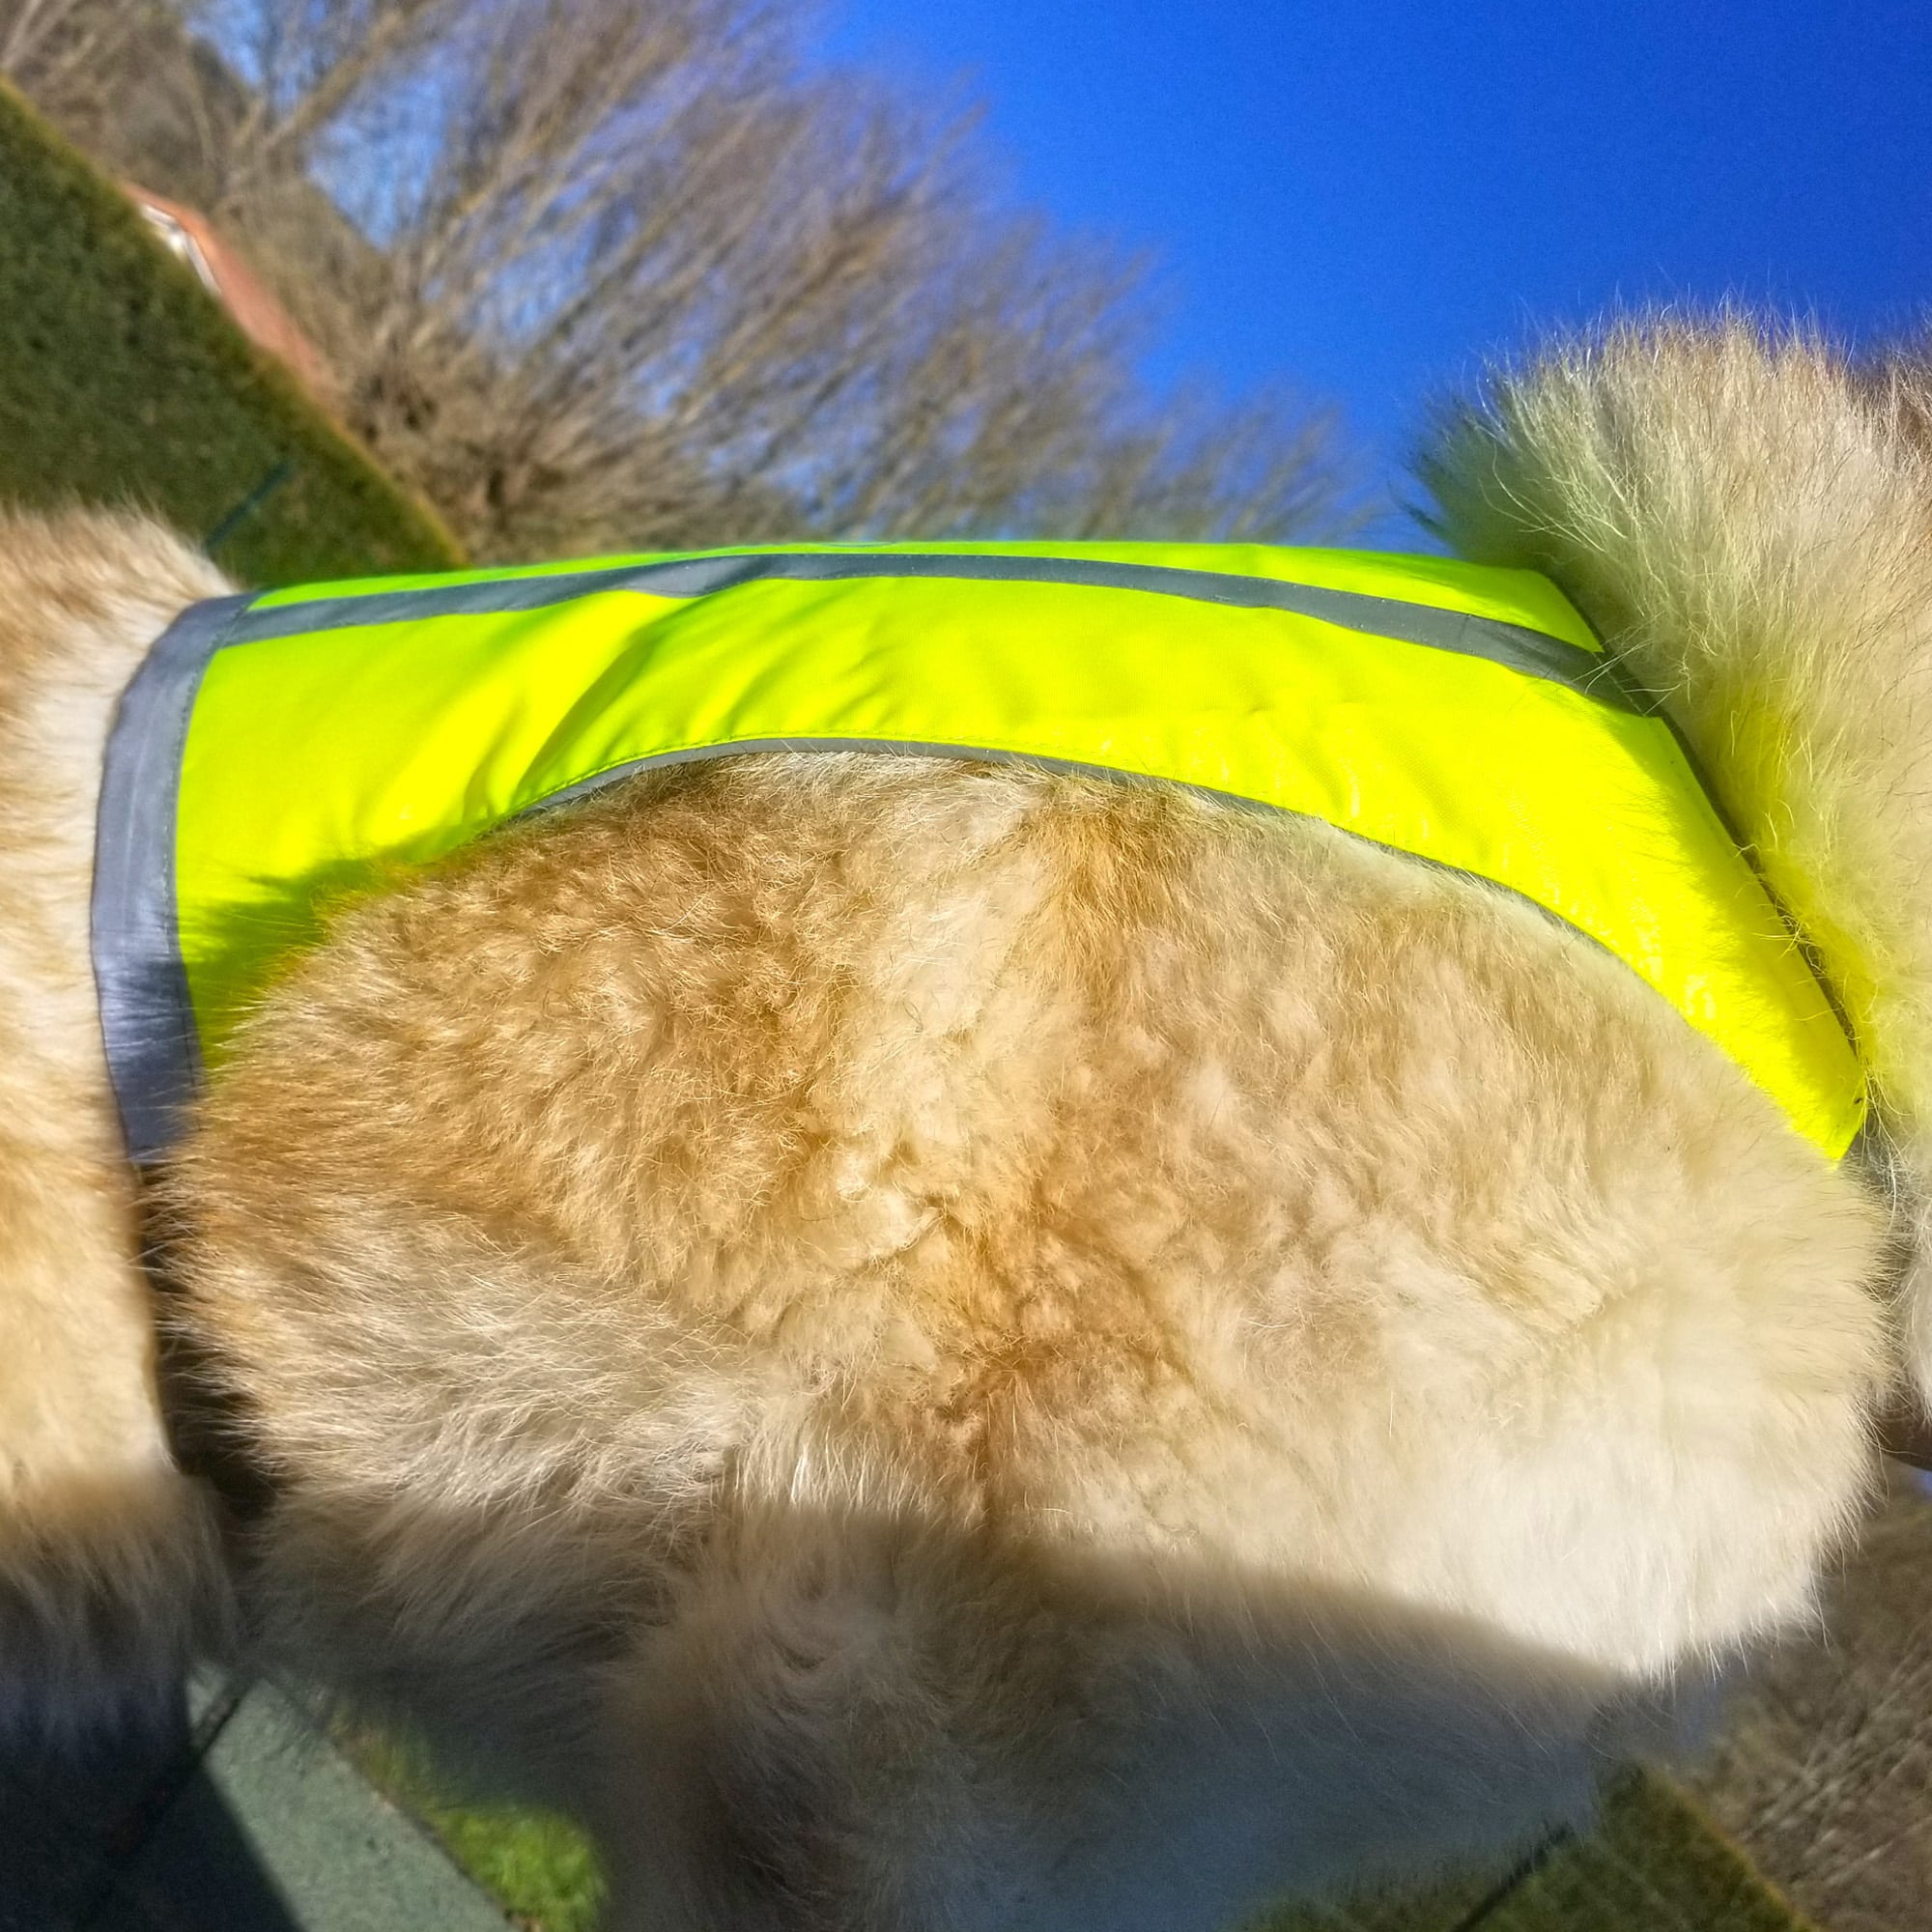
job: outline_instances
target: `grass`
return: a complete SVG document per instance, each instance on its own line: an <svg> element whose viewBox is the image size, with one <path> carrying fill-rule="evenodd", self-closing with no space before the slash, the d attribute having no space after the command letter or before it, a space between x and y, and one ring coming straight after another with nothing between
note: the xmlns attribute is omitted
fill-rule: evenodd
<svg viewBox="0 0 1932 1932"><path fill-rule="evenodd" d="M264 583L460 565L461 552L432 513L387 475L309 399L278 362L255 350L186 267L161 247L125 196L10 90L0 85L0 497L38 508L75 502L132 504L154 512L195 541L230 521L219 561L248 582ZM230 516L280 470L282 480L237 519Z"/></svg>
<svg viewBox="0 0 1932 1932"><path fill-rule="evenodd" d="M458 1865L504 1908L523 1932L595 1932L604 1889L595 1855L585 1835L560 1816L522 1807L462 1804L450 1799L419 1749L395 1735L360 1727L338 1731L337 1741L367 1778L403 1809L415 1817L440 1841Z"/></svg>
<svg viewBox="0 0 1932 1932"><path fill-rule="evenodd" d="M1598 1828L1586 1837L1559 1839L1501 1882L1490 1875L1333 1906L1279 1911L1249 1927L1246 1932L1818 1932L1764 1881L1742 1854L1673 1781L1651 1770L1631 1770L1608 1788ZM427 1825L468 1875L499 1901L524 1932L595 1932L602 1890L594 1854L583 1835L562 1819L528 1811L459 1805L442 1795L425 1761L392 1739L363 1731L344 1741L371 1781Z"/></svg>
<svg viewBox="0 0 1932 1932"><path fill-rule="evenodd" d="M1655 1771L1633 1769L1609 1785L1597 1830L1585 1836L1558 1841L1505 1881L1470 1880L1423 1891L1360 1901L1346 1907L1275 1914L1248 1932L1818 1932L1762 1879L1747 1859L1674 1782Z"/></svg>

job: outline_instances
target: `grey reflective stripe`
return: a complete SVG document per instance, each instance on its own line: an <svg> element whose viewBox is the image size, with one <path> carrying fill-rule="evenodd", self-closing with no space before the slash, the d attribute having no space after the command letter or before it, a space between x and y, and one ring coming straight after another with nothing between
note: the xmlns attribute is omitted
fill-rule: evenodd
<svg viewBox="0 0 1932 1932"><path fill-rule="evenodd" d="M1264 801L1179 781L1157 779L1119 767L966 744L866 737L797 736L734 740L719 744L690 747L628 760L576 781L518 811L516 818L544 813L588 796L648 770L745 754L809 753L888 753L1014 765L1065 775L1097 778L1116 782L1136 781L1192 793L1202 797L1292 816L1301 815Z"/></svg>
<svg viewBox="0 0 1932 1932"><path fill-rule="evenodd" d="M1215 804L1298 820L1500 895L1524 906L1609 958L1620 957L1605 942L1515 887L1453 864L1381 840L1321 817L1248 795L1180 781L1156 778L1119 767L962 744L853 737L794 737L741 740L678 750L629 760L577 781L519 811L508 823L552 811L649 770L745 754L801 753L893 753L1010 765L1122 783L1141 782L1188 793Z"/></svg>
<svg viewBox="0 0 1932 1932"><path fill-rule="evenodd" d="M1242 608L1284 611L1374 636L1489 660L1520 672L1566 686L1620 710L1645 709L1623 685L1610 659L1533 628L1388 597L1181 567L1047 556L929 554L769 552L322 598L251 610L227 641L238 643L347 627L536 610L598 592L636 590L665 597L698 597L754 582L916 578L1032 582L1135 591Z"/></svg>
<svg viewBox="0 0 1932 1932"><path fill-rule="evenodd" d="M171 1148L201 1075L199 1038L179 942L175 884L175 829L184 747L200 681L215 650L255 640L380 623L540 609L600 591L637 589L667 597L697 597L750 582L905 577L1051 583L1135 591L1301 614L1354 631L1479 658L1559 684L1621 710L1649 709L1626 691L1609 660L1534 629L1390 598L1215 572L1075 558L935 553L808 553L776 551L357 595L347 594L257 610L243 595L191 607L156 641L123 696L107 747L99 817L92 910L94 963L109 1068L130 1152L137 1161L152 1162ZM660 754L582 780L531 809L553 808L652 766L757 751L867 751L1015 762L1121 780L1119 769L1005 753L968 745L814 738L754 741Z"/></svg>
<svg viewBox="0 0 1932 1932"><path fill-rule="evenodd" d="M129 1151L142 1163L157 1158L177 1138L181 1110L195 1091L200 1069L199 1044L180 945L176 915L175 829L183 751L194 699L207 665L250 599L239 596L189 607L153 646L123 695L106 746L98 819L91 906L92 952L107 1063Z"/></svg>

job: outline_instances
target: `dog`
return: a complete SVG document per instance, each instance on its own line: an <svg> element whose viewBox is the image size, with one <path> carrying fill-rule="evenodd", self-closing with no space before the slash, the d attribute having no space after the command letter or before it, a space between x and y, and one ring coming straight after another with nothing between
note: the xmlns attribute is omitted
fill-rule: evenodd
<svg viewBox="0 0 1932 1932"><path fill-rule="evenodd" d="M87 943L96 800L116 702L156 636L226 582L167 532L128 516L15 517L0 543L0 1692L17 1721L66 1720L168 1684L191 1654L224 1650L423 1729L466 1777L582 1818L603 1848L614 1928L1210 1932L1269 1902L1508 1854L1586 1812L1605 1765L1683 1737L1731 1659L1815 1615L1815 1584L1872 1492L1880 1408L1921 1402L1932 1366L1932 383L1736 319L1632 324L1546 351L1440 421L1423 465L1440 535L1464 557L1547 573L1684 738L1842 1009L1869 1079L1871 1122L1835 1161L1620 960L1507 893L1319 823L1156 785L960 758L778 750L656 771L500 831L347 905L260 1000L153 1183L133 1178L109 1093Z"/></svg>

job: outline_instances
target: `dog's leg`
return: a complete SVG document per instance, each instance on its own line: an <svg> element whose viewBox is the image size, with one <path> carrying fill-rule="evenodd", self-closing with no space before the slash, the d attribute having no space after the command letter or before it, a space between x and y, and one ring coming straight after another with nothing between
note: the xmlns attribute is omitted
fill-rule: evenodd
<svg viewBox="0 0 1932 1932"><path fill-rule="evenodd" d="M141 1263L136 1195L108 1094L88 951L88 903L100 758L119 692L148 643L182 604L225 589L213 571L156 527L127 519L19 519L0 528L0 1727L11 1721L71 1732L103 1710L166 1690L219 1600L211 1515L197 1490L177 1471L168 1445L157 1391L155 1310Z"/></svg>

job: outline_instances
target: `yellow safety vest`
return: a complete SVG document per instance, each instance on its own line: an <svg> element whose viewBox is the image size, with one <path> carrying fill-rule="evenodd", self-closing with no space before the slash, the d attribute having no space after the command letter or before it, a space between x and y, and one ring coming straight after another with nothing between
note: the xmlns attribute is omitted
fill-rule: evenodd
<svg viewBox="0 0 1932 1932"><path fill-rule="evenodd" d="M1576 610L1541 576L1430 557L1246 546L929 543L747 549L304 586L191 607L157 642L125 695L110 744L101 801L94 913L96 969L111 1069L135 1157L165 1152L198 1078L276 972L317 936L327 906L384 867L430 861L515 816L654 764L764 749L854 749L1004 759L1172 782L1308 816L1509 889L1603 944L1735 1060L1828 1156L1842 1155L1862 1119L1863 1073L1832 1003L1665 723L1629 694Z"/></svg>

